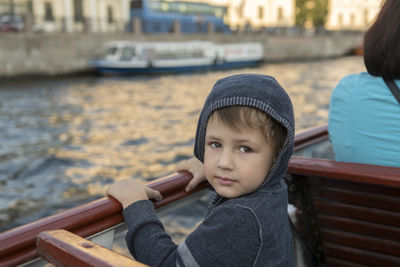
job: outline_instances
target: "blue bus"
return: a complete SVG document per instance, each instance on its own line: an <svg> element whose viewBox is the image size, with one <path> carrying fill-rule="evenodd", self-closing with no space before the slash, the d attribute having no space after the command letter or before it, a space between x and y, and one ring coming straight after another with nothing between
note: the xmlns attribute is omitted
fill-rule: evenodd
<svg viewBox="0 0 400 267"><path fill-rule="evenodd" d="M229 26L225 23L227 18L227 8L222 6L215 6L203 3L199 3L179 1L145 0L132 0L130 4L130 11L131 21L135 18L139 18L141 22L141 31L144 33L164 33L173 32L174 21L180 21L180 33L207 33L210 22L214 32L221 33L231 33Z"/></svg>

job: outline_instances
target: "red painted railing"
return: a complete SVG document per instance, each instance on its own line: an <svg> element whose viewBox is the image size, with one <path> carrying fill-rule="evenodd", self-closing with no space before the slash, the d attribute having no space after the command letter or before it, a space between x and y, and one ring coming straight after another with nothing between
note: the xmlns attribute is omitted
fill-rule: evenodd
<svg viewBox="0 0 400 267"><path fill-rule="evenodd" d="M94 234L109 228L123 221L121 204L113 198L107 197L71 209L56 215L50 216L28 224L7 231L0 234L0 266L14 266L37 257L36 249L36 236L43 231L55 229L65 229L83 237L87 237ZM159 208L167 205L177 200L204 189L209 185L204 182L189 193L184 191L185 185L191 180L191 174L186 172L180 172L154 181L148 184L152 188L161 192L163 196L163 200L154 203L155 208Z"/></svg>
<svg viewBox="0 0 400 267"><path fill-rule="evenodd" d="M87 237L116 225L124 220L121 213L122 208L120 204L114 199L107 197L77 207L10 230L0 233L0 266L14 266L33 259L37 257L36 248L36 237L40 232L55 229L64 229L83 237ZM202 190L208 187L208 183L204 182L188 193L184 189L191 178L191 174L186 172L181 172L153 181L147 185L152 188L160 191L163 196L163 201L154 202L155 208L160 208L189 195ZM328 137L326 126L311 129L303 133L296 135L295 146L295 150L305 147L318 142Z"/></svg>
<svg viewBox="0 0 400 267"><path fill-rule="evenodd" d="M125 267L150 267L129 257L122 255L102 246L74 234L63 229L59 229L42 232L38 235L37 242L37 251L40 256L56 266L68 266L91 267L108 267L112 266Z"/></svg>
<svg viewBox="0 0 400 267"><path fill-rule="evenodd" d="M328 131L328 127L327 125L323 125L318 127L312 128L296 134L294 148L295 151L302 149L311 145L327 139L328 139L329 136Z"/></svg>
<svg viewBox="0 0 400 267"><path fill-rule="evenodd" d="M333 161L324 159L308 158L293 156L290 161L288 173L298 175L306 175L319 177L332 178L339 180L368 183L376 185L384 185L392 187L400 188L400 168L356 163Z"/></svg>

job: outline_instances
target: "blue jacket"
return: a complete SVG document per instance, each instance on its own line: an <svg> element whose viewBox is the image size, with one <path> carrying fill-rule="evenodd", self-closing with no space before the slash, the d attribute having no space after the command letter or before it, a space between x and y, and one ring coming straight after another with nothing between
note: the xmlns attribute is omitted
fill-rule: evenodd
<svg viewBox="0 0 400 267"><path fill-rule="evenodd" d="M328 128L336 159L342 161L362 163L378 165L400 167L400 106L399 104L381 77L375 77L365 72L360 73L347 76L342 79L333 91L331 96L329 113ZM397 85L400 86L400 81L396 81Z"/></svg>
<svg viewBox="0 0 400 267"><path fill-rule="evenodd" d="M294 135L294 118L292 105L289 97L273 77L253 74L240 74L221 79L215 84L204 105L198 124L195 143L195 156L203 162L205 130L209 115L216 109L234 105L242 105L254 107L267 113L286 128L287 132L286 141L268 175L263 183L253 192L236 198L228 199L216 195L203 222L179 245L174 244L169 236L164 230L162 224L156 215L151 202L146 200L136 202L127 207L123 212L128 229L126 238L128 247L133 256L139 261L152 266L294 266L293 243L287 213L287 188L283 178L287 170L289 159L293 151Z"/></svg>

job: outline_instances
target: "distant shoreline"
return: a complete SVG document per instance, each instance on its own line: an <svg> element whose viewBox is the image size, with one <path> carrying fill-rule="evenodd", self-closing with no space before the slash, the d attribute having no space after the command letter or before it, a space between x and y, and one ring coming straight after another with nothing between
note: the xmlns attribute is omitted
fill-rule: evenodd
<svg viewBox="0 0 400 267"><path fill-rule="evenodd" d="M0 90L9 87L13 87L17 83L21 84L25 83L29 83L33 81L52 81L50 80L58 81L63 79L67 80L85 78L113 77L120 77L122 76L115 75L105 76L101 74L94 69L89 69L85 70L75 72L56 74L39 73L35 74L33 73L25 74L19 74L12 76L0 76ZM314 62L344 57L352 55L345 55L341 56L335 56L323 58L297 59L288 60L290 59L276 61L264 62L260 64L260 66L270 64L298 63ZM149 74L131 75L126 77L132 77L136 76L141 77L154 77L168 75L176 75L177 73L172 74L170 73L161 73L159 74ZM188 74L195 73L206 73L214 71L212 70L205 70L203 71L187 72Z"/></svg>
<svg viewBox="0 0 400 267"><path fill-rule="evenodd" d="M335 58L347 55L351 51L360 45L362 41L362 34L337 34L316 36L312 37L306 36L272 36L265 34L235 34L231 35L223 34L199 35L141 35L137 36L130 34L50 34L2 33L0 41L0 79L9 78L32 77L55 77L88 74L92 75L93 71L88 64L88 60L94 57L96 51L101 48L104 43L115 40L150 41L176 41L205 40L220 43L259 42L264 46L264 63L289 62Z"/></svg>

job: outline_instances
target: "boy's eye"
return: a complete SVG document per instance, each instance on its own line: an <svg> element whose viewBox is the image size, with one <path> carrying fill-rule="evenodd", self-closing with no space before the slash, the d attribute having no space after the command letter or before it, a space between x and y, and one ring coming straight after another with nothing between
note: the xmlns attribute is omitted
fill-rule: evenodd
<svg viewBox="0 0 400 267"><path fill-rule="evenodd" d="M241 146L239 149L240 152L249 153L253 151L252 149L246 146Z"/></svg>
<svg viewBox="0 0 400 267"><path fill-rule="evenodd" d="M221 144L217 142L210 142L210 144L209 145L213 148L220 148L221 146Z"/></svg>

